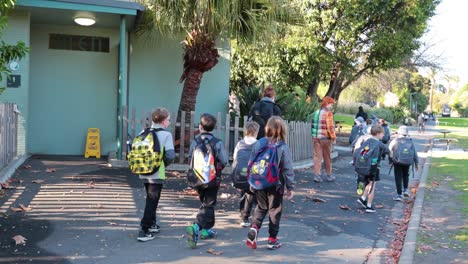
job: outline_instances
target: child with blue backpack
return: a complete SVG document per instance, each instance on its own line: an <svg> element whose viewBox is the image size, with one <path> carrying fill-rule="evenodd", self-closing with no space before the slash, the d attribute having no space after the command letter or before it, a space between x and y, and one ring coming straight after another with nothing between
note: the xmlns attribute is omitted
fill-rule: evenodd
<svg viewBox="0 0 468 264"><path fill-rule="evenodd" d="M252 209L256 203L255 197L250 190L250 186L247 180L247 172L248 164L254 143L257 141L257 136L260 127L259 124L253 121L250 121L245 124L244 131L244 138L238 142L234 150L232 167L233 169L231 176L234 187L238 188L241 192L241 197L239 207L240 207L241 227L250 227L249 217L250 217Z"/></svg>
<svg viewBox="0 0 468 264"><path fill-rule="evenodd" d="M250 249L256 249L258 233L267 214L269 217L269 228L268 249L273 250L280 248L281 244L277 238L281 218L284 189L286 188L286 199L292 199L294 186L294 176L292 156L289 146L285 144L287 131L285 122L281 117L273 116L268 121L265 127L265 137L257 141L254 145L249 163L247 178L251 189L257 201L257 205L253 213L252 219L252 223L248 232L246 244Z"/></svg>
<svg viewBox="0 0 468 264"><path fill-rule="evenodd" d="M418 156L413 142L409 135L407 126L400 126L398 132L398 137L391 141L389 146L390 152L390 160L393 164L394 168L394 174L396 187L397 191L397 195L392 199L395 201L401 201L405 198L409 198L408 186L409 182L409 170L410 166L414 164L416 171L418 170ZM401 189L403 184L403 190Z"/></svg>
<svg viewBox="0 0 468 264"><path fill-rule="evenodd" d="M228 162L223 142L219 139L215 137L212 133L216 125L216 119L212 114L205 113L201 115L199 127L200 133L191 143L189 152L190 168L187 174L189 185L195 189L198 193L199 199L201 203L195 222L186 228L188 246L192 248L196 248L198 237L202 239L207 239L215 237L217 232L211 228L215 225L215 207L217 200L217 195L221 180L221 172Z"/></svg>

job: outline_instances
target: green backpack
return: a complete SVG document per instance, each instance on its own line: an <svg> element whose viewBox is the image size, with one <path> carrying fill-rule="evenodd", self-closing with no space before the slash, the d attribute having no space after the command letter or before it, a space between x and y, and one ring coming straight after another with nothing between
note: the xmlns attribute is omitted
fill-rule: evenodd
<svg viewBox="0 0 468 264"><path fill-rule="evenodd" d="M146 129L136 137L135 137L131 146L131 149L128 155L128 161L130 169L134 174L145 175L150 175L155 173L159 168L161 166L163 154L156 132L164 130L160 128L158 129Z"/></svg>

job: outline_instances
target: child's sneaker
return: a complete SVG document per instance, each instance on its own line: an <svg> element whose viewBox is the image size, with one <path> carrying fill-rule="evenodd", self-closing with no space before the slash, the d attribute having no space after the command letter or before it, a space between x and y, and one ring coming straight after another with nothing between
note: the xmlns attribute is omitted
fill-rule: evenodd
<svg viewBox="0 0 468 264"><path fill-rule="evenodd" d="M323 178L322 180L321 176L315 176L313 180L315 181L313 182L323 182Z"/></svg>
<svg viewBox="0 0 468 264"><path fill-rule="evenodd" d="M154 233L159 233L160 231L160 226L156 224L153 224L148 230L149 232Z"/></svg>
<svg viewBox="0 0 468 264"><path fill-rule="evenodd" d="M403 193L403 195L405 198L409 198L410 197L409 193L407 189L405 189Z"/></svg>
<svg viewBox="0 0 468 264"><path fill-rule="evenodd" d="M359 198L357 201L363 208L367 208L367 201L362 199L363 198Z"/></svg>
<svg viewBox="0 0 468 264"><path fill-rule="evenodd" d="M375 213L376 211L374 207L372 206L367 206L365 211L367 212L365 213Z"/></svg>
<svg viewBox="0 0 468 264"><path fill-rule="evenodd" d="M250 227L251 224L250 223L248 220L241 220L240 226L243 227Z"/></svg>
<svg viewBox="0 0 468 264"><path fill-rule="evenodd" d="M267 244L268 249L273 250L279 249L282 245L279 241L278 239L269 237L268 240L268 246Z"/></svg>
<svg viewBox="0 0 468 264"><path fill-rule="evenodd" d="M363 194L364 188L364 183L361 181L359 181L357 188L357 194L361 196Z"/></svg>
<svg viewBox="0 0 468 264"><path fill-rule="evenodd" d="M189 247L193 249L196 248L198 238L199 228L197 224L194 224L187 227L186 226L187 239L187 243Z"/></svg>
<svg viewBox="0 0 468 264"><path fill-rule="evenodd" d="M394 199L392 200L397 201L402 201L403 199L404 198L400 195L398 195L392 198Z"/></svg>
<svg viewBox="0 0 468 264"><path fill-rule="evenodd" d="M149 241L154 239L155 238L154 234L149 231L149 230L145 232L146 231L141 230L138 235L137 240L143 242Z"/></svg>
<svg viewBox="0 0 468 264"><path fill-rule="evenodd" d="M252 249L256 249L257 247L257 238L258 230L255 228L251 227L249 230L246 243L247 246Z"/></svg>
<svg viewBox="0 0 468 264"><path fill-rule="evenodd" d="M216 237L217 233L215 230L211 229L202 229L200 233L200 238L203 239L208 239Z"/></svg>

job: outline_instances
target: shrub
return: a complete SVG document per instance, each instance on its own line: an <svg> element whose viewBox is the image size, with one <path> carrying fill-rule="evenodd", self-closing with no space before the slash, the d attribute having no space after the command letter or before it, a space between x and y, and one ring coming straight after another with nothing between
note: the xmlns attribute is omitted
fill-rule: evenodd
<svg viewBox="0 0 468 264"><path fill-rule="evenodd" d="M363 103L351 102L346 102L344 103L338 102L336 108L336 113L350 114L355 115L358 111L359 106L361 106L363 107L365 112L369 113L369 110L370 112L372 108L368 105Z"/></svg>
<svg viewBox="0 0 468 264"><path fill-rule="evenodd" d="M371 110L369 114L369 118L373 115L380 119L381 118L385 120L390 123L394 123L394 118L393 114L391 110L386 108L375 108Z"/></svg>

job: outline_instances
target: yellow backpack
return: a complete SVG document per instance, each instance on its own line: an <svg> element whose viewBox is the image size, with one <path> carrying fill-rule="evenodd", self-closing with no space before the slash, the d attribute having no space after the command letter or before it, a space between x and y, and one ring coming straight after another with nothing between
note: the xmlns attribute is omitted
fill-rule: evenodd
<svg viewBox="0 0 468 264"><path fill-rule="evenodd" d="M142 175L147 175L154 174L159 168L162 162L163 152L160 145L156 132L164 130L160 128L158 129L154 129L146 129L135 138L131 146L131 149L128 155L128 161L130 169L132 173Z"/></svg>

